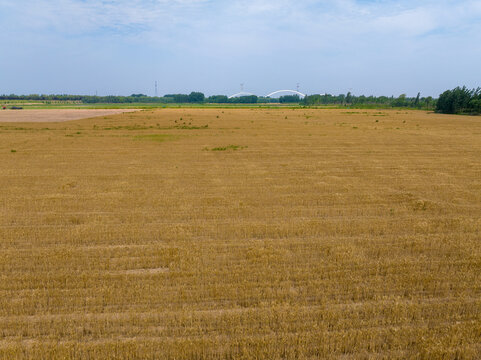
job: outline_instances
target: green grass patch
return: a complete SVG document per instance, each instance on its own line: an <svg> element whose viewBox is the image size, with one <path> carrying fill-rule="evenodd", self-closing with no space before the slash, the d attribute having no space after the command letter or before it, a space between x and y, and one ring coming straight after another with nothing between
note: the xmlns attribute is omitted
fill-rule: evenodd
<svg viewBox="0 0 481 360"><path fill-rule="evenodd" d="M163 142L171 140L175 140L178 137L174 135L166 134L147 134L143 135L140 135L134 136L134 140L143 141L148 141Z"/></svg>
<svg viewBox="0 0 481 360"><path fill-rule="evenodd" d="M154 128L154 126L148 126L140 125L134 124L136 125L119 126L115 126L100 128L96 125L94 125L94 130L128 130L130 131L135 130L133 131L140 130L145 130Z"/></svg>
<svg viewBox="0 0 481 360"><path fill-rule="evenodd" d="M182 125L174 126L175 129L183 129L190 130L207 129L208 127L207 123L206 125L200 126L196 126Z"/></svg>
<svg viewBox="0 0 481 360"><path fill-rule="evenodd" d="M233 145L227 145L229 146L221 147L217 147L210 149L206 148L203 150L218 151L228 151L230 150L235 151L240 149L244 149L248 147L247 146Z"/></svg>

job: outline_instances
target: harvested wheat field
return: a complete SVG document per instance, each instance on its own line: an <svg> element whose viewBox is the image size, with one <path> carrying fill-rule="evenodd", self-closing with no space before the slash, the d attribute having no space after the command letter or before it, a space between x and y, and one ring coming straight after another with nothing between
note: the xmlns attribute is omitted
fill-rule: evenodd
<svg viewBox="0 0 481 360"><path fill-rule="evenodd" d="M481 117L439 115L418 111L279 109L161 109L60 123L0 124L0 358L9 359L360 359L481 359Z"/></svg>

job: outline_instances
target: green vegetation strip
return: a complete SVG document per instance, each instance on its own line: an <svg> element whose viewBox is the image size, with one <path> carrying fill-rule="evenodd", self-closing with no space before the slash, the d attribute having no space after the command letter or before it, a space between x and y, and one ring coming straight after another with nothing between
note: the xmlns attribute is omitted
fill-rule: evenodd
<svg viewBox="0 0 481 360"><path fill-rule="evenodd" d="M247 146L233 145L230 145L222 147L217 147L210 149L206 148L203 150L218 151L226 151L231 150L235 151L241 149L247 148Z"/></svg>
<svg viewBox="0 0 481 360"><path fill-rule="evenodd" d="M175 140L179 137L175 135L165 134L147 134L145 135L140 135L134 136L135 141L136 140L143 141L143 140L148 141L162 142L171 140Z"/></svg>

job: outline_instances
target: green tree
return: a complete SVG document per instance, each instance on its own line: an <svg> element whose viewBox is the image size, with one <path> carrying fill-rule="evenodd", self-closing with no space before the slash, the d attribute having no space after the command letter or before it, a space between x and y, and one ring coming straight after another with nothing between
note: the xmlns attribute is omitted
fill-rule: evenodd
<svg viewBox="0 0 481 360"><path fill-rule="evenodd" d="M298 103L300 102L300 98L299 95L295 94L297 95L288 95L282 96L279 98L279 102L282 103Z"/></svg>
<svg viewBox="0 0 481 360"><path fill-rule="evenodd" d="M398 98L394 100L392 105L395 107L402 107L407 106L406 95L407 94L401 94Z"/></svg>
<svg viewBox="0 0 481 360"><path fill-rule="evenodd" d="M186 103L190 102L190 98L189 95L183 94L174 94L173 97L174 103Z"/></svg>
<svg viewBox="0 0 481 360"><path fill-rule="evenodd" d="M258 99L259 98L255 95L249 95L247 96L242 96L229 99L229 102L232 103L237 103L250 104L257 103Z"/></svg>
<svg viewBox="0 0 481 360"><path fill-rule="evenodd" d="M347 104L352 104L352 97L353 99L351 92L348 92L345 98L346 105Z"/></svg>
<svg viewBox="0 0 481 360"><path fill-rule="evenodd" d="M420 101L420 92L418 92L417 96L414 102L414 106L417 107L419 107Z"/></svg>
<svg viewBox="0 0 481 360"><path fill-rule="evenodd" d="M205 98L204 94L201 92L192 92L188 95L189 101L187 102L196 103L200 103L204 102Z"/></svg>
<svg viewBox="0 0 481 360"><path fill-rule="evenodd" d="M207 102L212 103L227 103L229 100L227 96L223 95L214 95L207 98Z"/></svg>
<svg viewBox="0 0 481 360"><path fill-rule="evenodd" d="M470 102L475 96L476 90L469 90L464 86L462 87L457 87L452 90L448 90L442 93L439 98L437 103L436 110L437 112L449 114L454 114L466 112L469 112Z"/></svg>

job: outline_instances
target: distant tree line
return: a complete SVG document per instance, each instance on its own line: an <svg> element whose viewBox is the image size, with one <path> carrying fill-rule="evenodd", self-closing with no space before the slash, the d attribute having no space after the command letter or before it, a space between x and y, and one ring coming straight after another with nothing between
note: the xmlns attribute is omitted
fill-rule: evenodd
<svg viewBox="0 0 481 360"><path fill-rule="evenodd" d="M192 92L189 94L167 94L162 97L152 97L142 94L133 94L129 96L117 96L113 95L105 96L79 95L70 95L66 94L60 95L47 95L43 94L17 95L13 94L7 95L0 95L0 100L19 100L42 101L77 101L88 104L99 103L162 103L166 104L171 103L207 103L230 104L246 104L269 103L299 103L301 100L298 95L289 95L278 98L273 98L259 97L255 95L251 95L229 98L225 95L215 95L207 97L201 92Z"/></svg>
<svg viewBox="0 0 481 360"><path fill-rule="evenodd" d="M238 104L254 104L259 102L259 98L255 95L251 95L238 97L230 98L224 95L214 95L209 97L208 97L205 102L207 103L228 104L228 103L233 104L237 103Z"/></svg>
<svg viewBox="0 0 481 360"><path fill-rule="evenodd" d="M448 90L441 94L437 102L436 109L437 112L448 114L481 114L481 88L474 89L470 90L464 86L462 87L457 87L452 90Z"/></svg>
<svg viewBox="0 0 481 360"><path fill-rule="evenodd" d="M170 94L164 95L164 98L168 98L172 100L171 102L176 103L203 103L205 100L205 95L201 92L191 92L189 95L185 94Z"/></svg>
<svg viewBox="0 0 481 360"><path fill-rule="evenodd" d="M346 94L333 95L329 94L319 95L321 94L308 95L302 99L297 95L287 95L276 98L259 97L252 95L230 98L225 95L214 95L207 97L201 92L192 92L188 94L167 94L161 97L153 97L142 94L133 94L129 96L118 96L66 95L41 95L37 94L25 95L0 95L0 101L7 100L56 101L75 101L89 104L98 103L156 103L163 104L186 103L199 104L203 103L226 104L266 104L271 103L298 104L306 106L332 105L337 106L370 107L400 107L424 109L434 109L439 113L456 114L460 113L469 114L481 114L481 88L469 90L465 87L456 87L455 89L446 91L440 95L439 99L434 99L430 96L422 98L419 92L416 97L409 97L404 94L397 97L353 95L350 91Z"/></svg>
<svg viewBox="0 0 481 360"><path fill-rule="evenodd" d="M171 98L157 97L152 97L142 94L133 94L129 96L117 96L113 95L105 96L79 95L40 95L38 94L22 95L9 94L11 95L0 95L0 100L19 100L42 101L48 102L51 101L79 101L85 103L164 103L173 102Z"/></svg>
<svg viewBox="0 0 481 360"><path fill-rule="evenodd" d="M186 103L235 103L246 104L272 102L278 102L280 99L261 98L253 95L230 98L224 95L214 95L207 98L202 92L192 92L189 94L167 94L162 97L152 97L142 94L133 94L129 96L117 96L113 95L105 96L79 95L41 95L37 94L23 95L17 95L13 94L7 95L0 95L0 100L11 100L50 101L77 101L88 104L97 103Z"/></svg>
<svg viewBox="0 0 481 360"><path fill-rule="evenodd" d="M348 92L347 94L333 95L329 94L319 95L320 94L306 96L300 103L307 106L326 105L332 105L359 106L377 106L400 107L434 109L435 103L436 101L430 96L422 98L419 92L416 97L407 97L405 93L396 98L392 96L391 97L381 96L378 97L374 96L363 96L365 95L356 96Z"/></svg>
<svg viewBox="0 0 481 360"><path fill-rule="evenodd" d="M366 105L376 105L400 107L410 107L429 108L434 105L434 101L431 97L421 98L419 94L416 98L410 98L403 94L397 98L381 96L380 97L368 96L355 96L350 93L337 95L310 95L302 99L297 95L286 95L279 98L273 98L259 97L255 95L251 95L229 98L224 95L214 95L207 97L201 92L192 92L189 94L167 94L162 97L153 97L142 94L133 94L129 96L117 96L113 95L105 96L79 95L40 95L36 94L26 95L0 95L0 100L16 100L47 101L77 101L88 104L101 103L191 103L246 104L270 103L299 104L308 106L325 105L351 105L355 106Z"/></svg>
<svg viewBox="0 0 481 360"><path fill-rule="evenodd" d="M289 95L281 96L279 99L279 103L300 103L301 99L300 99L299 95L295 94L297 95Z"/></svg>

